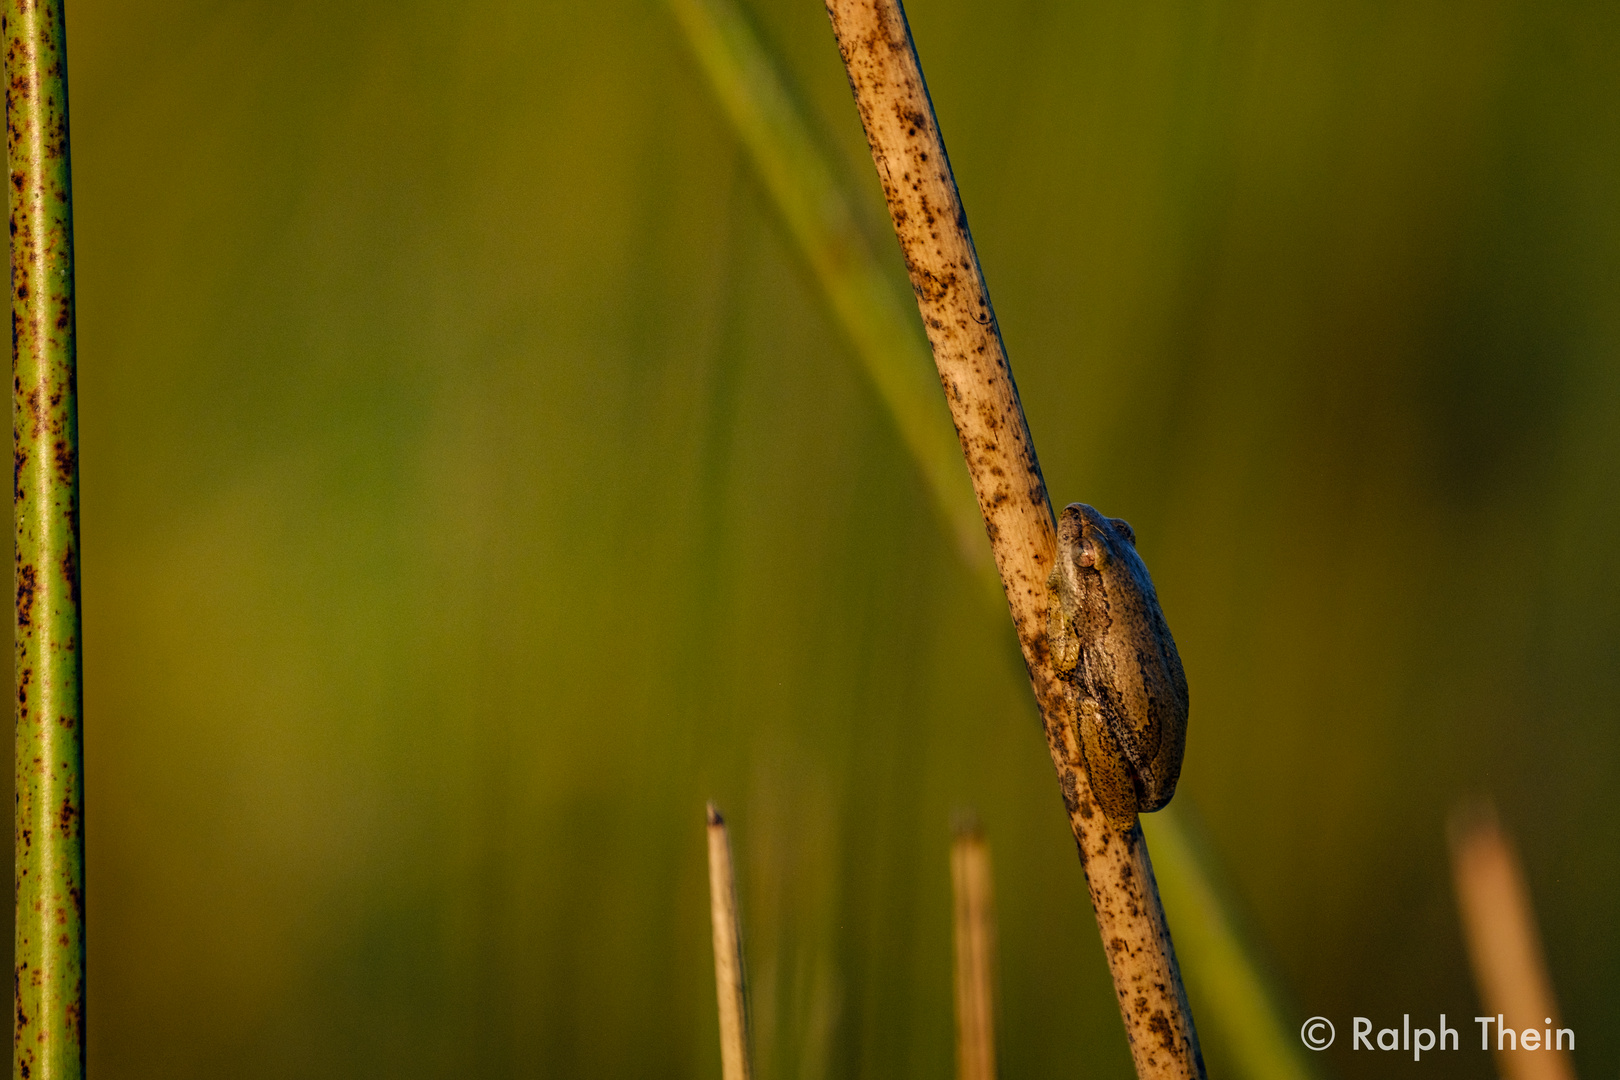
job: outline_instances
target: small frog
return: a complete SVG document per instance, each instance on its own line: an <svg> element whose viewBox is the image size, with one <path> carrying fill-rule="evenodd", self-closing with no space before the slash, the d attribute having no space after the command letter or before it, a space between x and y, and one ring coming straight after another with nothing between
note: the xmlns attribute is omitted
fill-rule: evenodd
<svg viewBox="0 0 1620 1080"><path fill-rule="evenodd" d="M1149 573L1135 550L1135 535L1127 521L1107 518L1088 505L1076 503L1064 508L1058 526L1058 555L1049 582L1048 640L1054 667L1067 687L1076 712L1084 764L1096 799L1110 820L1128 825L1139 811L1159 810L1171 799L1180 774L1188 713L1188 689L1179 655L1159 605Z"/></svg>

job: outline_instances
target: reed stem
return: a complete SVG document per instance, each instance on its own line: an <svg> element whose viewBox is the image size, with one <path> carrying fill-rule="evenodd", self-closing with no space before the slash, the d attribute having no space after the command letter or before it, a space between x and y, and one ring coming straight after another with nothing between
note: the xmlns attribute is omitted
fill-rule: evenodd
<svg viewBox="0 0 1620 1080"><path fill-rule="evenodd" d="M1528 890L1517 855L1488 803L1460 807L1452 816L1449 828L1453 872L1461 919L1481 1003L1487 1013L1499 1016L1499 1023L1520 1032L1527 1028L1540 1032L1555 1032L1559 1025L1559 1014ZM1557 1048L1555 1043L1532 1051L1504 1048L1496 1052L1499 1072L1506 1080L1574 1080L1573 1065L1567 1052ZM1490 1038L1496 1039L1496 1025L1492 1025Z"/></svg>
<svg viewBox="0 0 1620 1080"><path fill-rule="evenodd" d="M989 847L978 821L969 818L958 823L951 854L954 905L955 991L956 1003L958 1080L995 1080L994 995L996 932Z"/></svg>
<svg viewBox="0 0 1620 1080"><path fill-rule="evenodd" d="M1048 578L1056 549L1053 512L906 19L898 0L827 0L827 7L977 497L1029 673L1083 865L1138 1075L1142 1078L1204 1077L1201 1053L1139 823L1122 828L1111 825L1096 804L1082 762L1078 729L1050 660L1045 634Z"/></svg>
<svg viewBox="0 0 1620 1080"><path fill-rule="evenodd" d="M707 807L707 830L712 928L723 1074L723 1080L750 1080L753 1073L749 1041L745 970L741 947L741 934L728 829L715 804L711 801Z"/></svg>
<svg viewBox="0 0 1620 1080"><path fill-rule="evenodd" d="M85 978L81 657L74 274L65 35L62 0L5 0L5 20L13 323L15 595L15 949L14 1076L42 1080L77 1080L85 1070Z"/></svg>

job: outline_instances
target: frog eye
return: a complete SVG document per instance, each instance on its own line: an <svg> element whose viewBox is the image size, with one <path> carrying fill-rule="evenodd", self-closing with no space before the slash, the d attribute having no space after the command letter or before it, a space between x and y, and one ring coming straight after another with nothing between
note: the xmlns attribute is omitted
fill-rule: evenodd
<svg viewBox="0 0 1620 1080"><path fill-rule="evenodd" d="M1118 532L1134 547L1136 538L1133 530L1129 523L1123 519L1114 518L1109 520L1114 529Z"/></svg>
<svg viewBox="0 0 1620 1080"><path fill-rule="evenodd" d="M1082 537L1079 547L1078 564L1083 567L1093 567L1104 561L1102 549L1091 536Z"/></svg>

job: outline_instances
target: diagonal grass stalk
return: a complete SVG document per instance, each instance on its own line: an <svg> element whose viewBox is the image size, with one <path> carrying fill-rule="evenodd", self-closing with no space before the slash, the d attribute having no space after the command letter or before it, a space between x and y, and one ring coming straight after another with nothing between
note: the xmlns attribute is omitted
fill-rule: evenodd
<svg viewBox="0 0 1620 1080"><path fill-rule="evenodd" d="M732 0L668 0L712 89L824 291L825 298L898 427L963 558L986 584L987 611L1000 619L1006 599L986 560L981 527L967 479L957 461L959 440L938 400L931 359L907 304L891 286L854 221L854 200L816 144L802 110L789 92L774 60ZM1309 1080L1314 1076L1279 1005L1281 996L1252 955L1213 882L1213 854L1193 840L1174 804L1150 818L1162 891L1180 929L1193 992L1233 1053L1242 1075L1252 1080Z"/></svg>
<svg viewBox="0 0 1620 1080"><path fill-rule="evenodd" d="M1184 812L1174 804L1142 819L1143 829L1151 844L1161 899L1173 917L1178 950L1188 960L1182 972L1202 1017L1224 1040L1241 1075L1252 1080L1309 1080L1315 1075L1292 1024L1285 1022L1281 991L1263 969L1220 884L1221 878L1216 855Z"/></svg>
<svg viewBox="0 0 1620 1080"><path fill-rule="evenodd" d="M62 0L6 0L5 19L13 322L16 732L15 737L15 941L14 1076L76 1080L85 1068L85 978L81 667L74 275L65 36Z"/></svg>
<svg viewBox="0 0 1620 1080"><path fill-rule="evenodd" d="M821 286L823 294L923 476L936 509L963 558L1000 610L1003 601L958 445L942 403L927 344L919 333L909 302L891 287L853 213L853 201L818 147L774 63L738 9L725 0L667 0L724 111L747 150L776 207Z"/></svg>

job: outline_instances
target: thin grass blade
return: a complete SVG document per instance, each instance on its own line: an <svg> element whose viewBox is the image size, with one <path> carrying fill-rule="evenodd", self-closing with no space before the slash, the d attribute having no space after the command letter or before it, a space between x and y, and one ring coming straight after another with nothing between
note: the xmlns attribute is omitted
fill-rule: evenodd
<svg viewBox="0 0 1620 1080"><path fill-rule="evenodd" d="M1267 978L1233 915L1233 907L1217 884L1221 878L1213 850L1204 843L1175 805L1141 819L1151 844L1161 897L1172 920L1178 949L1187 959L1182 971L1205 1022L1219 1031L1243 1075L1251 1080L1313 1080L1317 1075L1295 1030L1284 1022L1283 998L1273 979Z"/></svg>
<svg viewBox="0 0 1620 1080"><path fill-rule="evenodd" d="M852 199L812 137L810 129L773 60L740 10L724 0L667 0L718 101L750 157L769 194L821 286L824 297L898 429L961 556L995 600L998 616L1005 607L957 440L941 396L928 345L918 329L910 298L897 294L856 223Z"/></svg>

